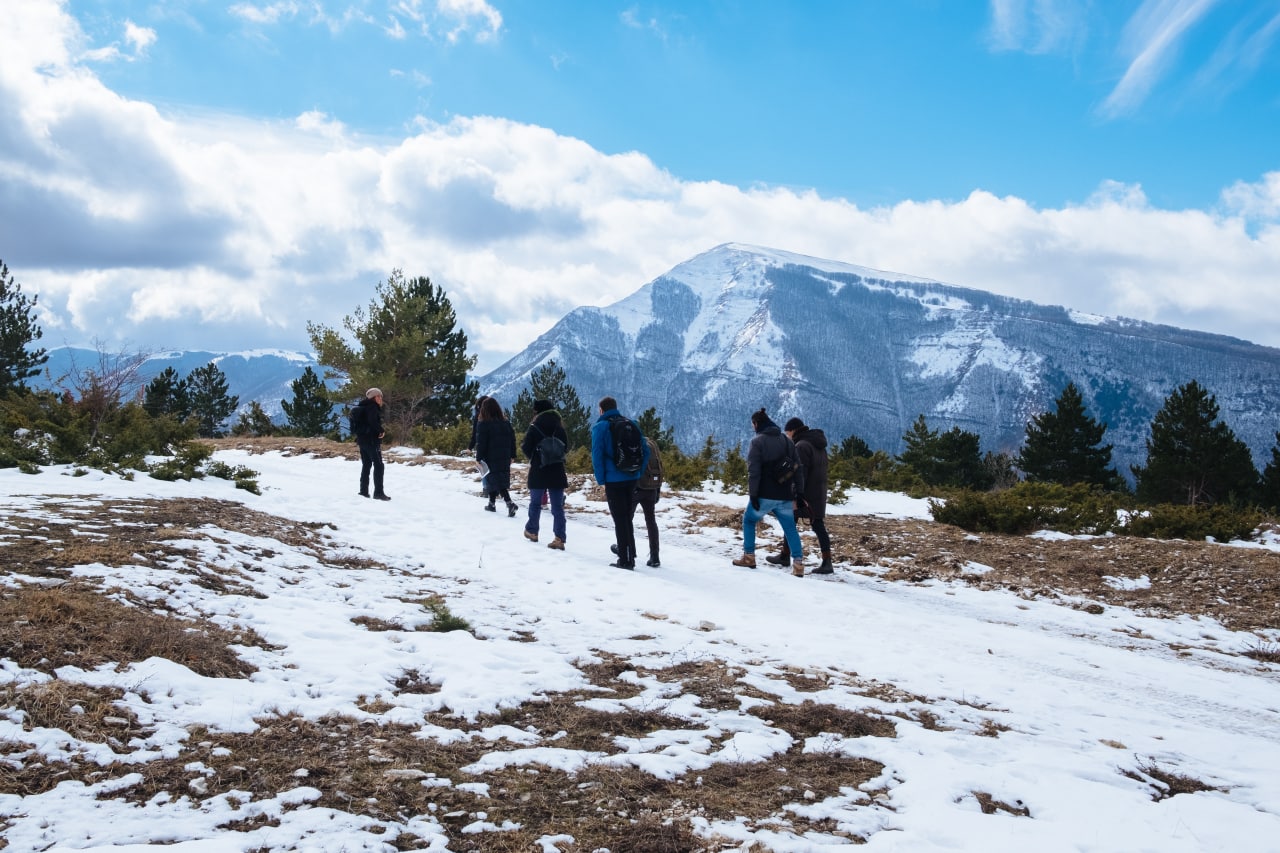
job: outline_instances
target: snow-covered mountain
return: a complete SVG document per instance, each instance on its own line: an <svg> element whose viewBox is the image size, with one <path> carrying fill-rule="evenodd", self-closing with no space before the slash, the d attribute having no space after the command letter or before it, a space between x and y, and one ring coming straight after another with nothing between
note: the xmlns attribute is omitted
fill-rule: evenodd
<svg viewBox="0 0 1280 853"><path fill-rule="evenodd" d="M257 350L235 353L225 353L201 351L170 351L150 355L140 367L137 377L142 387L169 366L183 377L213 361L226 377L229 394L239 397L240 411L247 410L251 402L257 401L264 411L275 420L283 421L282 401L294 398L291 383L300 377L309 365L319 376L324 374L311 353L276 350ZM48 350L49 359L40 376L28 381L33 387L44 388L64 386L78 373L103 370L102 357L94 348L59 347Z"/></svg>
<svg viewBox="0 0 1280 853"><path fill-rule="evenodd" d="M481 379L481 389L510 406L534 369L553 358L589 406L606 393L617 397L624 411L635 415L652 405L683 447L696 449L709 434L733 445L749 437L748 414L763 405L779 420L796 414L837 440L855 433L873 448L899 452L903 435L921 413L933 429L955 426L980 434L985 449L1013 451L1021 445L1029 417L1050 408L1069 380L1078 384L1091 415L1106 424L1118 468L1143 461L1151 419L1172 389L1195 378L1217 397L1222 417L1264 463L1280 426L1280 351L1228 337L1131 320L1089 315L914 277L749 245L725 244L681 264L612 306L577 308L517 356Z"/></svg>

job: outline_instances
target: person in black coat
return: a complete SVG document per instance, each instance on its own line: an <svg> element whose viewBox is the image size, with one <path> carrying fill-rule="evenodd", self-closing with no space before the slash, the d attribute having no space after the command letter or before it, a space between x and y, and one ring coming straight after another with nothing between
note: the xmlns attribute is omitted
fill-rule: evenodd
<svg viewBox="0 0 1280 853"><path fill-rule="evenodd" d="M525 433L521 446L522 453L529 460L528 485L530 495L527 520L524 530L524 537L533 542L538 542L543 498L547 496L553 522L553 539L547 546L552 549L564 550L566 538L566 519L564 509L565 491L568 484L564 461L544 464L538 445L546 438L556 438L568 449L568 437L560 415L550 400L540 399L533 403L535 417Z"/></svg>
<svg viewBox="0 0 1280 853"><path fill-rule="evenodd" d="M822 557L821 565L813 570L813 574L833 574L830 536L825 524L825 516L828 494L828 472L829 462L827 452L828 441L823 430L807 427L801 418L793 417L786 422L783 432L793 440L804 474L804 487L802 493L797 493L795 504L797 518L807 517L818 541ZM784 541L781 553L766 558L769 563L786 566L790 561L790 549Z"/></svg>
<svg viewBox="0 0 1280 853"><path fill-rule="evenodd" d="M516 515L518 507L510 498L510 466L516 455L514 431L502 412L500 404L491 396L482 403L476 430L476 459L487 466L485 481L488 498L487 511L496 511L495 504L496 498L500 496L505 500L509 517Z"/></svg>
<svg viewBox="0 0 1280 853"><path fill-rule="evenodd" d="M382 416L383 396L379 388L370 388L352 413L350 426L360 452L361 466L359 493L362 497L370 498L369 485L371 470L374 488L373 498L385 501L391 500L384 491L384 463L381 450L381 442L385 435Z"/></svg>
<svg viewBox="0 0 1280 853"><path fill-rule="evenodd" d="M743 556L732 561L734 565L755 568L754 546L757 523L767 515L774 515L783 530L792 559L792 574L798 577L804 576L801 545L794 517L794 495L803 489L803 473L794 444L767 415L766 410L762 408L751 415L751 423L756 433L750 443L747 456L749 504L743 515Z"/></svg>

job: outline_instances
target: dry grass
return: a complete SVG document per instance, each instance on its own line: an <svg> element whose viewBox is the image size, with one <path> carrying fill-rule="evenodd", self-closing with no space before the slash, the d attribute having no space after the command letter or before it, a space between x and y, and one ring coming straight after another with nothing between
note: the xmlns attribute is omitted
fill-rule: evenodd
<svg viewBox="0 0 1280 853"><path fill-rule="evenodd" d="M1131 770L1122 771L1123 775L1149 786L1153 800L1160 801L1176 795L1218 790L1219 788L1192 777L1163 768L1153 762L1149 762Z"/></svg>

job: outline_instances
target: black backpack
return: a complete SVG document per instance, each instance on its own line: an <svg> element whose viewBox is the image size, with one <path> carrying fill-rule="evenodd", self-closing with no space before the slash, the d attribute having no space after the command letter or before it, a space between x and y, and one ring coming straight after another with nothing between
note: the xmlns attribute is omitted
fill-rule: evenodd
<svg viewBox="0 0 1280 853"><path fill-rule="evenodd" d="M354 437L360 437L366 426L366 413L363 406L357 404L350 407L347 412L349 433Z"/></svg>
<svg viewBox="0 0 1280 853"><path fill-rule="evenodd" d="M622 473L639 473L644 462L645 440L636 424L628 418L617 416L610 419L610 432L612 440L612 456L615 467Z"/></svg>
<svg viewBox="0 0 1280 853"><path fill-rule="evenodd" d="M565 442L553 434L548 435L535 424L530 424L542 437L536 446L536 451L539 457L541 467L564 464L567 448Z"/></svg>

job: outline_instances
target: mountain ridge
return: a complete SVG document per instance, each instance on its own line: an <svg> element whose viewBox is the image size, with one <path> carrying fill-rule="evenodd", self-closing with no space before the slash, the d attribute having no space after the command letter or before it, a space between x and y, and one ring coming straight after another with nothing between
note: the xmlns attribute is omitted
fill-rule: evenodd
<svg viewBox="0 0 1280 853"><path fill-rule="evenodd" d="M554 358L585 402L609 393L631 414L653 406L682 446L699 446L709 434L734 445L749 437L746 415L763 405L777 418L798 415L836 440L855 433L874 448L898 452L903 434L921 413L933 428L960 427L980 434L986 450L1013 451L1021 444L1029 418L1050 408L1069 380L1079 386L1092 415L1109 426L1105 441L1115 444L1115 461L1122 471L1143 461L1150 420L1173 389L1194 378L1217 396L1224 419L1251 448L1257 463L1265 458L1278 425L1271 413L1280 411L1280 350L1217 334L1079 312L923 278L731 242L681 263L612 305L576 309L505 364L481 378L481 389L509 405L535 368Z"/></svg>

